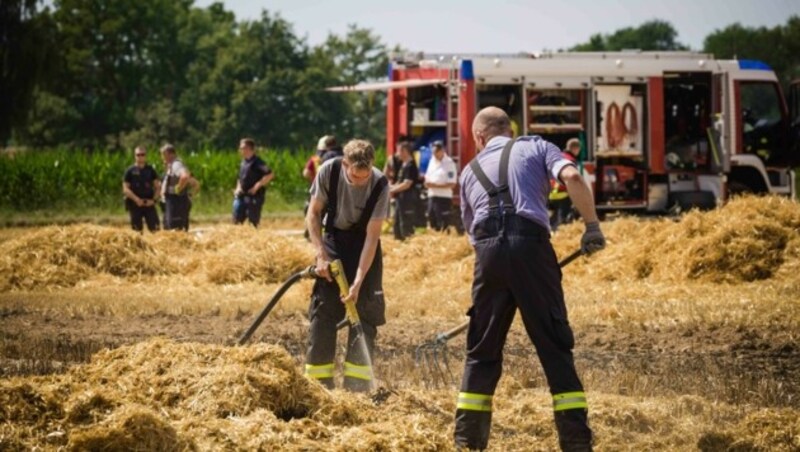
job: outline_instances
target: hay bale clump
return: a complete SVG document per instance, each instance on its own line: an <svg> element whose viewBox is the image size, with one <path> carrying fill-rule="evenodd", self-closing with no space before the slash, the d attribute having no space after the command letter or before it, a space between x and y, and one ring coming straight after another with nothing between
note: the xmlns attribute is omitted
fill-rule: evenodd
<svg viewBox="0 0 800 452"><path fill-rule="evenodd" d="M74 429L69 434L68 448L73 451L99 450L112 451L172 451L195 450L191 443L180 437L174 427L166 420L151 409L140 406L132 405L122 407L115 412L102 422Z"/></svg>
<svg viewBox="0 0 800 452"><path fill-rule="evenodd" d="M141 235L133 231L92 225L76 225L65 227L47 227L0 244L0 290L5 291L15 289L30 290L46 288L71 287L83 280L101 273L130 278L171 273L171 267L157 249L153 248Z"/></svg>
<svg viewBox="0 0 800 452"><path fill-rule="evenodd" d="M282 282L292 274L314 263L312 250L308 245L295 239L264 230L255 230L249 227L228 226L210 231L205 238L209 251L203 259L207 280L216 284L230 284L254 281L265 283L273 283Z"/></svg>
<svg viewBox="0 0 800 452"><path fill-rule="evenodd" d="M717 283L736 283L768 279L779 273L785 263L792 264L800 239L800 204L786 199L774 197L741 197L720 208L709 212L692 211L675 222L669 219L646 220L638 218L624 217L605 223L603 227L609 244L605 250L578 263L572 273L582 273L603 281L630 281L643 280L675 282L693 280ZM581 225L569 225L559 230L554 239L556 249L566 250L578 247L583 229Z"/></svg>
<svg viewBox="0 0 800 452"><path fill-rule="evenodd" d="M291 356L282 348L263 344L236 348L191 343L181 344L162 339L155 340L98 353L88 365L75 369L72 377L86 382L91 388L113 383L126 401L165 410L176 417L183 417L188 415L223 418L231 416L244 416L259 408L271 410L278 418L286 420L297 417L305 417L316 411L328 396L322 388L304 377L298 370Z"/></svg>

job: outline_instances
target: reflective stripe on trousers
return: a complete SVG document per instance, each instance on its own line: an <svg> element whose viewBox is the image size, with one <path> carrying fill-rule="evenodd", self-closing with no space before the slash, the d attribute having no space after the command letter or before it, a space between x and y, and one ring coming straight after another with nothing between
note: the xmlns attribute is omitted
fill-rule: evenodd
<svg viewBox="0 0 800 452"><path fill-rule="evenodd" d="M492 412L492 395L464 392L460 392L458 396L457 405L457 409L473 411Z"/></svg>
<svg viewBox="0 0 800 452"><path fill-rule="evenodd" d="M318 379L333 378L334 376L334 363L328 364L315 365L307 364L305 366L305 375L312 378Z"/></svg>
<svg viewBox="0 0 800 452"><path fill-rule="evenodd" d="M344 362L344 373L345 377L349 377L367 381L372 380L372 370L370 366L361 365L357 365L349 362Z"/></svg>
<svg viewBox="0 0 800 452"><path fill-rule="evenodd" d="M576 391L574 392L568 392L553 395L553 405L554 411L561 411L575 409L588 409L588 404L584 392L580 391Z"/></svg>

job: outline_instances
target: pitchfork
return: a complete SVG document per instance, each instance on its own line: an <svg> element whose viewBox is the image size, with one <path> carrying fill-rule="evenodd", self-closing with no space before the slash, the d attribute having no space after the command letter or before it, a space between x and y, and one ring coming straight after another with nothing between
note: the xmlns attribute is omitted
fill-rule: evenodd
<svg viewBox="0 0 800 452"><path fill-rule="evenodd" d="M441 384L445 385L448 384L455 385L455 378L449 366L447 344L449 340L455 337L467 329L470 322L468 320L463 323L447 331L437 334L433 339L423 343L415 348L415 363L417 368L422 368L422 379L426 388L438 387ZM582 250L578 249L559 262L559 266L563 268L582 254Z"/></svg>

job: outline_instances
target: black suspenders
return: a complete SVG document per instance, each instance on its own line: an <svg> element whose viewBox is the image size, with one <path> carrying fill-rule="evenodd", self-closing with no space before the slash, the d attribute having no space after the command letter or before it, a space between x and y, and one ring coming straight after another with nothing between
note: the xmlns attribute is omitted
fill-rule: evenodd
<svg viewBox="0 0 800 452"><path fill-rule="evenodd" d="M495 186L489 179L479 164L477 157L472 160L470 167L478 180L489 196L489 212L490 216L497 216L501 218L508 214L515 214L516 212L510 192L508 184L508 170L510 154L512 148L516 141L515 139L510 139L502 150L499 167L499 186Z"/></svg>
<svg viewBox="0 0 800 452"><path fill-rule="evenodd" d="M335 218L337 210L339 177L342 165L342 158L336 158L332 163L331 173L328 190L328 203L326 211L326 218L325 227L326 231L334 231ZM384 189L388 184L387 177L381 177L373 188L363 210L358 222L353 226L353 230L365 231L380 196Z"/></svg>

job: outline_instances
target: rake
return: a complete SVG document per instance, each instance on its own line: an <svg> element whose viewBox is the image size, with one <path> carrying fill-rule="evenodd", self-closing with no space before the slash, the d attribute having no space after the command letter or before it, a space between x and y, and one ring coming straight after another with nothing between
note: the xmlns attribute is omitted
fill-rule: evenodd
<svg viewBox="0 0 800 452"><path fill-rule="evenodd" d="M425 387L429 389L448 384L455 385L455 378L449 365L449 360L448 341L457 336L467 329L470 322L468 320L449 330L438 334L432 339L425 342L416 347L414 354L416 368L421 369L422 379ZM562 268L583 254L579 248L559 262L559 266Z"/></svg>

